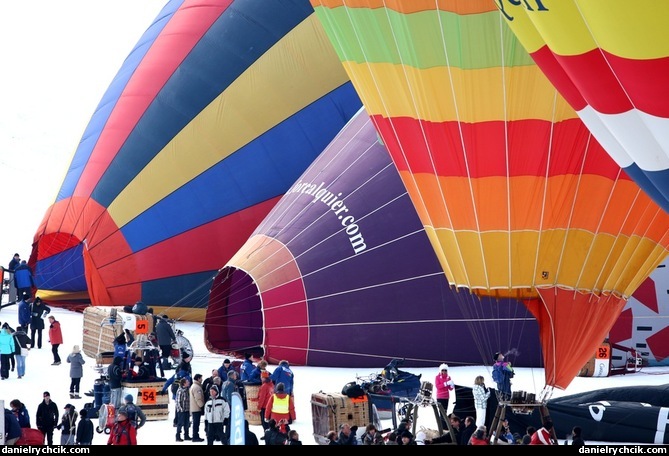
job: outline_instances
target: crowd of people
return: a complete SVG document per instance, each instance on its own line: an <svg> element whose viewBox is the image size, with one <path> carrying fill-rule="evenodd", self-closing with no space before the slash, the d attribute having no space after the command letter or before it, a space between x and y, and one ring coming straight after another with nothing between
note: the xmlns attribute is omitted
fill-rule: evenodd
<svg viewBox="0 0 669 456"><path fill-rule="evenodd" d="M174 374L166 378L159 394L170 394L174 410L175 442L185 441L230 444L231 438L230 418L233 394L238 393L245 411L248 407L246 392L248 386L256 386L258 414L263 433L259 438L249 429L249 420L245 421L245 443L253 445L263 441L267 445L301 445L299 433L290 427L296 419L293 372L288 361L282 360L273 371L268 370L268 363L262 359L255 361L251 353L245 353L243 362L226 360L207 377L192 371L190 353L181 351L181 360L174 370ZM446 415L455 385L444 362L439 367L434 379L435 398L441 412L443 435L428 438L422 433L413 434L410 419L403 420L396 429L379 431L374 424L368 422L363 430L350 423L343 423L326 436L330 445L430 445L443 443L465 445L486 445L491 439L485 421L491 390L486 387L483 375L474 379L472 390L476 414L462 419L454 414ZM146 424L146 416L130 394L123 395L123 382L163 378L164 371L173 369L169 361L176 337L165 316L154 316L154 335L158 348L153 356L144 358L128 349L134 337L128 329L114 339L114 356L106 371L110 389L109 402L116 414L109 424L108 445L137 445L138 431ZM18 379L24 378L26 369L25 361L30 349L42 349L42 333L48 320L48 339L53 357L52 367L62 363L59 351L63 338L61 326L47 305L38 297L32 298L32 271L16 254L11 270L18 297L18 326L14 330L6 321L0 328L0 379L5 380L16 369ZM54 431L60 431L60 445L91 445L95 431L87 408L77 411L73 403L67 403L61 412L46 390L35 414L35 425L48 445L54 445ZM510 431L508 420L502 420L500 435L494 440L503 444L556 444L552 423L548 420L538 429L529 426L523 436ZM5 413L5 434L7 444L13 444L21 437L23 429L31 429L31 417L25 405L18 399L13 399ZM511 381L514 369L501 352L493 355L493 380L496 384L499 401L507 401L511 396ZM65 360L69 366L69 399L81 399L80 390L85 360L78 345L74 345ZM581 429L574 426L570 440L573 445L584 445ZM142 314L151 311L139 301L126 311Z"/></svg>

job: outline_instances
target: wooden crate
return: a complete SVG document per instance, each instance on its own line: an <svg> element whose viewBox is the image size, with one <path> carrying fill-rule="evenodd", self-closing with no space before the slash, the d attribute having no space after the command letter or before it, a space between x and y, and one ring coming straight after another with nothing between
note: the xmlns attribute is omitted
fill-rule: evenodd
<svg viewBox="0 0 669 456"><path fill-rule="evenodd" d="M169 394L161 395L156 393L162 390L166 380L161 381L131 382L122 382L123 389L123 395L130 394L135 398L135 402L142 410L146 414L147 421L166 420L169 418Z"/></svg>
<svg viewBox="0 0 669 456"><path fill-rule="evenodd" d="M258 396L260 388L260 385L253 385L245 384L245 390L247 402L247 410L245 410L245 418L249 421L249 425L261 425L260 410L258 404Z"/></svg>
<svg viewBox="0 0 669 456"><path fill-rule="evenodd" d="M147 320L149 328L149 332L153 332L153 318L151 314L142 315L129 314L122 311L122 307L114 307L117 311L118 317L113 327L108 321L112 307L104 307L88 306L83 313L83 351L87 356L95 358L100 352L114 352L113 342L116 336L122 333L124 328L124 318L134 318L137 320Z"/></svg>
<svg viewBox="0 0 669 456"><path fill-rule="evenodd" d="M366 427L370 422L370 405L366 396L359 398L351 398L339 393L326 393L320 392L312 394L311 401L312 408L313 434L315 439L318 444L327 444L327 434L331 431L339 431L340 424L349 423L351 426L356 425L360 428Z"/></svg>

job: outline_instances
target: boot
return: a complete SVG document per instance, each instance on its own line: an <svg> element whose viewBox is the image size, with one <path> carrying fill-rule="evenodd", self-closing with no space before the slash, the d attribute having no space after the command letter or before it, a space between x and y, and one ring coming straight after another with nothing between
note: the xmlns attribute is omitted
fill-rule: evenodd
<svg viewBox="0 0 669 456"><path fill-rule="evenodd" d="M70 392L69 394L71 399L74 399L75 397L74 393Z"/></svg>

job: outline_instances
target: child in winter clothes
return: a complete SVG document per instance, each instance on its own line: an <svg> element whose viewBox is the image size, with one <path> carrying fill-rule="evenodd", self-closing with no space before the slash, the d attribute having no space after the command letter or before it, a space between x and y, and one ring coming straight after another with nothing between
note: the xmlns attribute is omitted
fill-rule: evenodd
<svg viewBox="0 0 669 456"><path fill-rule="evenodd" d="M91 445L93 440L94 432L94 427L92 422L88 417L88 412L86 409L82 409L79 413L80 419L79 424L77 428L75 441L77 445Z"/></svg>
<svg viewBox="0 0 669 456"><path fill-rule="evenodd" d="M80 399L79 390L80 392L80 382L83 375L83 365L86 362L80 352L80 348L78 345L74 345L72 352L67 356L67 362L70 363L70 376L71 380L70 387L70 398Z"/></svg>
<svg viewBox="0 0 669 456"><path fill-rule="evenodd" d="M75 445L76 427L77 415L75 408L72 404L68 404L64 407L66 412L62 415L60 424L57 425L56 428L61 431L61 445Z"/></svg>

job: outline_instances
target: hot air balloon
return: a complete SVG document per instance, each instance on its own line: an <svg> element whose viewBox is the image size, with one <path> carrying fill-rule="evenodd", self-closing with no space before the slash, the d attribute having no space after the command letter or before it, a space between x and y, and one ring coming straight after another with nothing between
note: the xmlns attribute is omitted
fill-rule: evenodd
<svg viewBox="0 0 669 456"><path fill-rule="evenodd" d="M202 322L213 275L241 246L286 190L362 106L308 0L289 0L272 2L177 0L169 2L143 35L108 88L85 131L54 204L48 210L36 234L31 259L40 296L49 302L88 303L95 305L128 305L140 300L157 311L167 310L170 317Z"/></svg>
<svg viewBox="0 0 669 456"><path fill-rule="evenodd" d="M486 306L471 308L457 306L456 293L451 289L399 174L384 146L380 142L369 117L363 110L348 124L280 200L245 244L215 277L205 321L205 340L210 351L225 353L259 352L275 364L284 359L295 365L346 367L382 367L392 358L404 358L406 366L434 366L445 361L452 364L468 364L480 358L481 345L474 342L475 335L486 334L520 351L519 359L530 365L540 366L542 361L536 322L524 306L513 299L500 300L486 299Z"/></svg>
<svg viewBox="0 0 669 456"><path fill-rule="evenodd" d="M644 0L634 2L598 0L545 0L534 2L495 2L513 31L542 70L576 111L593 134L612 157L665 211L669 211L669 100L669 30L667 23L669 3Z"/></svg>
<svg viewBox="0 0 669 456"><path fill-rule="evenodd" d="M545 368L546 395L556 388L566 388L602 341L630 295L667 255L669 216L646 195L607 154L571 108L542 73L508 27L498 8L491 1L312 0L312 4L402 177L451 286L464 295L522 299L538 321ZM483 360L489 364L492 354L484 353Z"/></svg>

